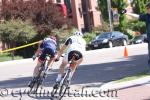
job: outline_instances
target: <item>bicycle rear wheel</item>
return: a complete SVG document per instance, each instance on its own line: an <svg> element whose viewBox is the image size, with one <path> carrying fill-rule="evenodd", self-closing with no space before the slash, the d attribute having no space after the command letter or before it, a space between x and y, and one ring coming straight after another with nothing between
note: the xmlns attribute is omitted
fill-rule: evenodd
<svg viewBox="0 0 150 100"><path fill-rule="evenodd" d="M64 79L61 80L63 81L59 89L59 93L58 91L59 95L59 100L61 100L64 96L67 90L68 88L69 90L69 82L68 78L69 80L69 75L71 71L69 68L68 71L67 70L65 77L64 75Z"/></svg>
<svg viewBox="0 0 150 100"><path fill-rule="evenodd" d="M51 97L55 97L55 95L56 95L60 84L58 83L56 83L53 87L53 89L51 93Z"/></svg>
<svg viewBox="0 0 150 100"><path fill-rule="evenodd" d="M69 90L68 85L69 84L62 84L62 85L59 90L59 95L58 100L61 100L64 96L67 90L68 88Z"/></svg>

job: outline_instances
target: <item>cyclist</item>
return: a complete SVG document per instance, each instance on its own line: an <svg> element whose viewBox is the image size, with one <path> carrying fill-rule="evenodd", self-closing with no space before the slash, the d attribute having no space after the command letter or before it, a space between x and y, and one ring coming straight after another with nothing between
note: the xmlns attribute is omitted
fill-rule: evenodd
<svg viewBox="0 0 150 100"><path fill-rule="evenodd" d="M48 62L49 70L51 68L56 58L56 46L57 46L55 34L52 34L50 35L46 38L43 40L39 41L38 48L34 56L33 57L34 60L37 56L39 56L37 65L36 66L33 73L33 78L34 80L37 76L39 72L39 68L40 68L42 63L45 59L46 55L50 55L50 61Z"/></svg>
<svg viewBox="0 0 150 100"><path fill-rule="evenodd" d="M71 60L74 53L78 55L78 57L74 59L77 60L73 62L73 65L71 69L72 71L71 70L71 75L69 77L70 80L71 78L72 77L74 72L75 72L76 67L83 61L83 55L86 49L85 50L86 46L86 43L84 39L83 38L82 39L83 35L80 31L76 31L73 35L74 36L69 37L60 49L58 53L58 57L57 58L58 60L63 53L66 48L68 48L67 51L66 55L65 55L59 68L59 73L56 80L56 83L59 83L60 82L62 77L64 73L64 69L69 62Z"/></svg>

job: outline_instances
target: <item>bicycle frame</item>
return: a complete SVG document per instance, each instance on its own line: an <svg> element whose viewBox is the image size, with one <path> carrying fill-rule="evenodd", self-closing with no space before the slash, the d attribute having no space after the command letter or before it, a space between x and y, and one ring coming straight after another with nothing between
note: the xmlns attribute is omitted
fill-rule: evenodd
<svg viewBox="0 0 150 100"><path fill-rule="evenodd" d="M60 83L59 83L59 88L57 88L57 89L53 88L52 92L51 92L51 96L54 97L55 94L57 93L57 90L59 94L59 99L58 100L61 100L62 98L65 95L67 89L71 88L69 87L69 81L71 81L69 80L69 77L71 73L71 71L72 70L71 67L74 67L73 64L75 60L75 57L73 56L70 62L69 62L69 66L67 67L67 71L65 73L61 81L60 81ZM68 82L67 81L68 81ZM59 91L58 91L59 90ZM63 91L64 90L64 91Z"/></svg>
<svg viewBox="0 0 150 100"><path fill-rule="evenodd" d="M44 61L41 65L40 69L39 70L38 76L36 77L34 82L31 82L30 93L32 90L35 87L34 92L37 92L37 91L40 85L42 85L45 78L46 78L46 74L48 69L48 61L49 61L50 57L47 55ZM36 86L36 87L35 86Z"/></svg>

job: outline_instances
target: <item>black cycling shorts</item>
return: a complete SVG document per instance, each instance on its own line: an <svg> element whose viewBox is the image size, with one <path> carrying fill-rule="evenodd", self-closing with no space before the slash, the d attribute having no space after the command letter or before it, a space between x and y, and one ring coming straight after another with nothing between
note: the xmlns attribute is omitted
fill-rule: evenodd
<svg viewBox="0 0 150 100"><path fill-rule="evenodd" d="M55 56L55 52L56 54L55 50L54 50L50 48L46 48L42 50L42 53L39 58L39 61L44 61L46 56L46 55L50 55L51 58L54 58Z"/></svg>
<svg viewBox="0 0 150 100"><path fill-rule="evenodd" d="M82 58L84 56L80 53L82 52L76 51L71 51L70 53L69 51L68 57L68 61L70 61L72 59L73 55L75 56L75 60L78 60Z"/></svg>

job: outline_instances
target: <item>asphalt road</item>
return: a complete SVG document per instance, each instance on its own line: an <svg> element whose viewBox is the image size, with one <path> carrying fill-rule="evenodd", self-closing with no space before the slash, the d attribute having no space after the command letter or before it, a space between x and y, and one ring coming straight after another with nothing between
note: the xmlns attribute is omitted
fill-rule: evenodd
<svg viewBox="0 0 150 100"><path fill-rule="evenodd" d="M147 53L147 44L143 44L141 45L137 45L127 46L128 50L129 56L128 58L124 58L123 53L124 55L124 47L117 47L109 49L104 49L88 51L85 55L85 58L83 63L78 68L72 80L72 87L75 87L76 89L80 87L80 91L82 86L89 88L94 88L98 89L102 84L128 76L132 76L138 73L145 72L148 70L147 63L147 58L148 60ZM18 94L19 89L25 89L28 83L31 78L34 67L36 65L36 61L32 61L32 59L28 59L22 62L18 61L7 63L0 63L0 88L5 88L9 91L6 91L12 93L13 89L15 93L17 92ZM45 82L44 86L48 88L53 86L54 83L57 75L58 67L60 64L60 62L58 62L54 64L52 72L49 72L48 76ZM91 98L80 97L74 98L74 96L70 99L63 99L66 100L73 100L78 98L82 100L113 100L109 97L105 96L106 97L99 96L99 99L92 96ZM12 94L6 97L2 97L1 92L0 90L0 100L18 100L18 98L12 97ZM46 98L37 98L29 97L26 99L28 97L27 96L23 97L22 100L46 100L48 99Z"/></svg>

